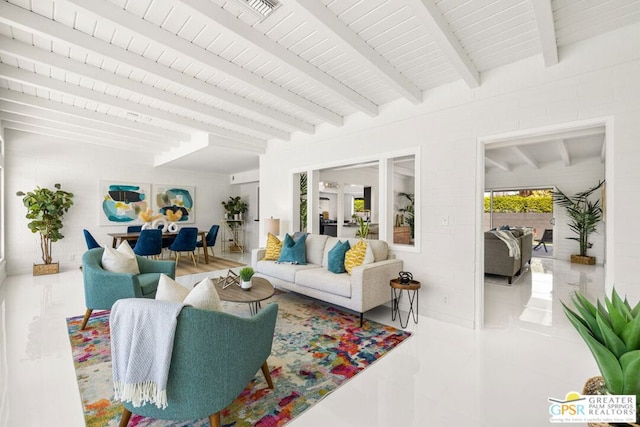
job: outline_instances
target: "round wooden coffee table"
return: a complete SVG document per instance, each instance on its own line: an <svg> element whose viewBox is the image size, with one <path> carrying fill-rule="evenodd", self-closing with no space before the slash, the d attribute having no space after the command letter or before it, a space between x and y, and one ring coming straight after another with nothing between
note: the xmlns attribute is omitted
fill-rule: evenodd
<svg viewBox="0 0 640 427"><path fill-rule="evenodd" d="M244 290L240 287L234 284L223 289L223 283L218 283L214 280L216 289L221 300L230 302L243 303L249 304L251 316L257 314L261 307L261 301L270 298L274 293L274 286L267 280L260 277L253 277L251 280L252 287L248 290Z"/></svg>

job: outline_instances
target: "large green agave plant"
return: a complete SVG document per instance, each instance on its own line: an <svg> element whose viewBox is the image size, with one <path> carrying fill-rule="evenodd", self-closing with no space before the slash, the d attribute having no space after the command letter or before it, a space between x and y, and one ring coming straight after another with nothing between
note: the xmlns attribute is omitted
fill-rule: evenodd
<svg viewBox="0 0 640 427"><path fill-rule="evenodd" d="M595 306L577 291L572 299L577 312L573 311L563 303L564 310L568 318L584 340L591 351L597 363L607 389L613 395L636 395L636 402L640 404L640 302L632 308L626 298L622 300L614 288L611 299L605 296L605 305L598 300Z"/></svg>

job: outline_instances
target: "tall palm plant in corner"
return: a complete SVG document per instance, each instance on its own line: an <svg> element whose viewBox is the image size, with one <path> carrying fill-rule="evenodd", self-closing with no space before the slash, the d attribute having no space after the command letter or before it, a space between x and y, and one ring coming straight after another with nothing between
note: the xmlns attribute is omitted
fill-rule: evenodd
<svg viewBox="0 0 640 427"><path fill-rule="evenodd" d="M587 256L587 251L592 245L589 241L589 235L596 231L597 224L602 220L603 211L600 199L593 201L589 199L592 194L604 185L605 181L603 179L595 186L585 191L578 193L573 196L568 196L559 189L553 190L553 200L560 206L565 208L570 219L569 227L578 237L568 237L568 238L579 242L579 254L582 258Z"/></svg>

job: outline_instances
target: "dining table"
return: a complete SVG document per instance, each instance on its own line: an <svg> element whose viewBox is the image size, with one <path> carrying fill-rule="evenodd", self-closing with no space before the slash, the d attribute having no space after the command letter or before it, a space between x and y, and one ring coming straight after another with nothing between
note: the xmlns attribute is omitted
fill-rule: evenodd
<svg viewBox="0 0 640 427"><path fill-rule="evenodd" d="M117 233L108 233L108 235L112 237L112 247L116 248L119 242L125 241L134 241L138 239L141 233L142 232L121 232ZM207 232L206 230L198 230L198 234L201 238L203 247L205 263L209 264L209 254L207 248L206 236ZM178 232L163 232L162 234L163 238L172 237L176 237L178 234Z"/></svg>

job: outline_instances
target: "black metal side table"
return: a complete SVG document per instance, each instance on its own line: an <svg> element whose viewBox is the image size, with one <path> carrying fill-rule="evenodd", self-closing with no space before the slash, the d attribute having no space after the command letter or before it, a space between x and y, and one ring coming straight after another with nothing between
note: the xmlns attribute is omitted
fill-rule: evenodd
<svg viewBox="0 0 640 427"><path fill-rule="evenodd" d="M395 321L396 317L399 317L401 328L406 328L412 313L413 315L414 323L418 324L418 315L419 301L418 294L421 284L419 281L412 280L407 284L403 284L397 279L392 279L390 282L392 301L392 321ZM402 318L400 315L399 304L403 291L406 291L410 306L406 320L403 325Z"/></svg>

